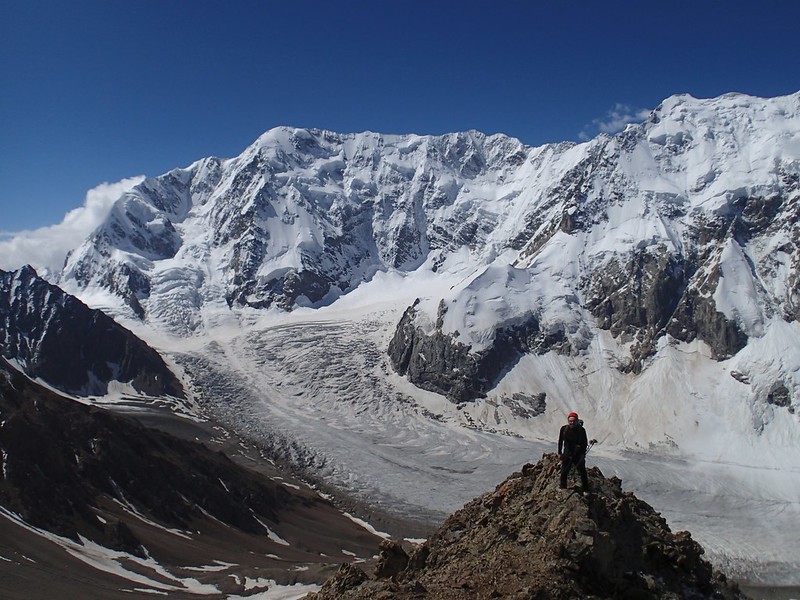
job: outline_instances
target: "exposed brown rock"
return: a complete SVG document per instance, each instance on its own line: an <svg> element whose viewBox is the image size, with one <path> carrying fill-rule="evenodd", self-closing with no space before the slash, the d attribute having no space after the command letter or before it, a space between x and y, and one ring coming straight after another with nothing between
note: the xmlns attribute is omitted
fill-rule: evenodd
<svg viewBox="0 0 800 600"><path fill-rule="evenodd" d="M605 598L681 599L686 598L744 598L737 585L718 572L703 558L703 549L686 531L672 533L664 519L653 508L629 492L623 492L619 478L605 478L597 467L588 470L593 494L583 494L577 489L559 490L558 483L559 461L555 454L545 455L537 465L526 465L491 492L475 499L447 519L426 542L412 551L406 569L388 576L386 570L369 577L363 571L355 578L353 566L343 569L309 600L397 598L463 599L508 598L530 599Z"/></svg>
<svg viewBox="0 0 800 600"><path fill-rule="evenodd" d="M375 576L379 578L388 578L396 576L407 567L409 559L408 555L398 542L388 540L384 540L379 546L379 555L378 562L375 569Z"/></svg>

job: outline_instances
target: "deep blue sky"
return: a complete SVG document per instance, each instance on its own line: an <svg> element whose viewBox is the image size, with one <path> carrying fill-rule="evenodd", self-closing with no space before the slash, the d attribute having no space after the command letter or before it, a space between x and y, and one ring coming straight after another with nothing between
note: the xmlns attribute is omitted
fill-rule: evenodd
<svg viewBox="0 0 800 600"><path fill-rule="evenodd" d="M534 145L595 135L618 104L624 113L652 108L671 94L688 92L699 98L735 91L761 96L783 95L800 90L800 2L718 0L537 2L533 0L455 1L209 0L5 0L0 15L0 233L60 222L66 210L82 205L88 189L135 175L156 175L206 156L234 157L265 130L278 125L325 128L345 132L371 130L386 133L435 134L469 129L506 133Z"/></svg>

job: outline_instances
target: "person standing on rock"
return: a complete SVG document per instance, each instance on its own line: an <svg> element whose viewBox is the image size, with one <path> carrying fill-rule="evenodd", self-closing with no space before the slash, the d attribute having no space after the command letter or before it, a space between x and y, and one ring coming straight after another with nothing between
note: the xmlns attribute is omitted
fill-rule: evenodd
<svg viewBox="0 0 800 600"><path fill-rule="evenodd" d="M589 492L588 478L585 463L585 457L588 446L587 434L583 426L583 422L578 418L578 414L574 412L569 412L567 424L561 427L558 442L558 453L562 462L560 478L560 487L564 490L567 486L567 479L570 469L574 464L579 472L584 492Z"/></svg>

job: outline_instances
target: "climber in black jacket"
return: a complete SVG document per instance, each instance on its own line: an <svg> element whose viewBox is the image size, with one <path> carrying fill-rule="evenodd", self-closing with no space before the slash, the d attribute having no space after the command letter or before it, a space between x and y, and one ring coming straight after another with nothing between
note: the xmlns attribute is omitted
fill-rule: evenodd
<svg viewBox="0 0 800 600"><path fill-rule="evenodd" d="M558 454L562 461L560 480L560 485L562 489L566 488L568 474L571 466L575 465L580 475L584 493L589 491L588 478L585 465L585 457L588 446L587 434L583 426L583 422L579 420L577 413L571 412L568 416L568 424L561 427L558 442Z"/></svg>

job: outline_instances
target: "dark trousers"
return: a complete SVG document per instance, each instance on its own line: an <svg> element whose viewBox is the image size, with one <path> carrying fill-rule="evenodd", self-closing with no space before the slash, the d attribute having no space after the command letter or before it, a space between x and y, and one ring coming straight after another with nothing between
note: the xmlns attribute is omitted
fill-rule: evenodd
<svg viewBox="0 0 800 600"><path fill-rule="evenodd" d="M577 456L573 456L565 453L562 457L562 463L560 480L560 484L563 489L567 484L567 478L571 467L574 465L579 472L583 488L586 492L589 489L588 478L585 465L585 456L581 455Z"/></svg>

